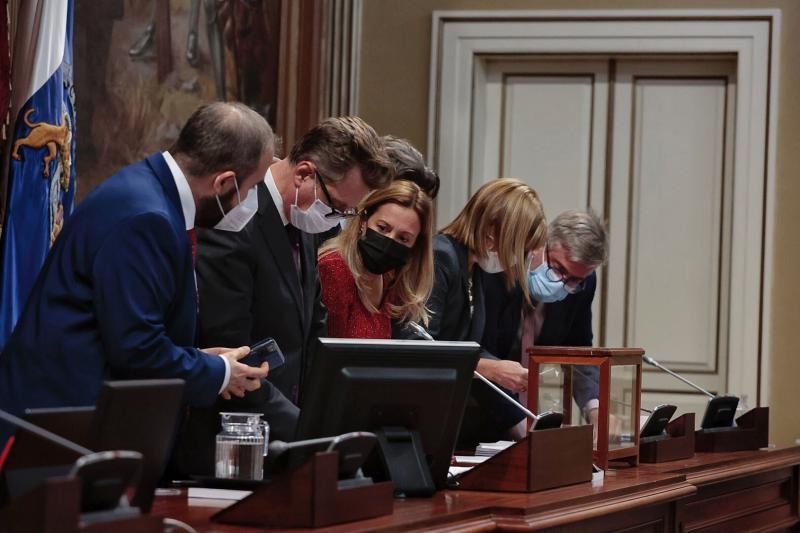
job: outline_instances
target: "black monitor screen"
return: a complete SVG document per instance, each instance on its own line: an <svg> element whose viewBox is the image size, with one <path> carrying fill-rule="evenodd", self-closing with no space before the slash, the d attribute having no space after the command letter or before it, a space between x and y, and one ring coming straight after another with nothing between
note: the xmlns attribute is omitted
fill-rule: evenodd
<svg viewBox="0 0 800 533"><path fill-rule="evenodd" d="M437 488L443 488L480 349L478 344L471 342L446 342L434 341L326 339L322 337L303 390L303 408L300 415L297 438L304 439L333 436L353 431L383 432L387 429L413 431L418 434L433 481Z"/></svg>

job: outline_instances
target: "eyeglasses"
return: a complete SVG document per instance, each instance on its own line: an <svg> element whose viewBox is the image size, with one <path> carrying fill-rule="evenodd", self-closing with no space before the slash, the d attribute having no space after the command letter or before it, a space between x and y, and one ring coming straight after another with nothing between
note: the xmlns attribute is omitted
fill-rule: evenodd
<svg viewBox="0 0 800 533"><path fill-rule="evenodd" d="M549 281L556 282L562 282L569 293L572 294L579 292L585 288L586 283L586 279L568 275L570 274L562 267L555 265L551 262L548 249L546 249L546 259L548 264L548 268L545 275Z"/></svg>
<svg viewBox="0 0 800 533"><path fill-rule="evenodd" d="M315 171L316 177L320 185L328 206L331 210L331 212L325 215L325 218L332 219L343 219L357 216L358 214L356 208L348 208L343 211L338 209L334 206L330 195L325 184L325 181L319 172Z"/></svg>

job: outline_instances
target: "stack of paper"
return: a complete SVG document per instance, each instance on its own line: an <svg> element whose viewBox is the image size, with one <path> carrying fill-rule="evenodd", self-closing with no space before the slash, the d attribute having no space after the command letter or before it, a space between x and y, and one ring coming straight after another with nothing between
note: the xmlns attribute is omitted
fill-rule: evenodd
<svg viewBox="0 0 800 533"><path fill-rule="evenodd" d="M512 441L500 441L493 443L479 443L479 444L475 451L475 455L478 456L490 457L505 449L515 443Z"/></svg>

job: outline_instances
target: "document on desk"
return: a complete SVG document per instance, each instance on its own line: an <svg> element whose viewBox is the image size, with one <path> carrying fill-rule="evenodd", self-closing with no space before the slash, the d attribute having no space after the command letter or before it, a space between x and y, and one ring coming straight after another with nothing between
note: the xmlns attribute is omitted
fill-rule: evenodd
<svg viewBox="0 0 800 533"><path fill-rule="evenodd" d="M455 465L465 465L472 466L483 462L490 458L487 456L482 456L472 455L464 456L457 455L455 458Z"/></svg>
<svg viewBox="0 0 800 533"><path fill-rule="evenodd" d="M482 456L491 457L499 452L504 450L511 446L515 442L502 440L492 443L479 443L475 451L475 456Z"/></svg>
<svg viewBox="0 0 800 533"><path fill-rule="evenodd" d="M454 477L458 476L463 473L470 470L473 467L469 466L450 466L449 469L449 475Z"/></svg>
<svg viewBox="0 0 800 533"><path fill-rule="evenodd" d="M252 493L252 491L198 487L188 487L188 496L190 501L189 505L192 506L191 499L198 499L204 501L197 505L208 506L209 504L208 500L217 500L222 502L226 506L235 501L239 501Z"/></svg>

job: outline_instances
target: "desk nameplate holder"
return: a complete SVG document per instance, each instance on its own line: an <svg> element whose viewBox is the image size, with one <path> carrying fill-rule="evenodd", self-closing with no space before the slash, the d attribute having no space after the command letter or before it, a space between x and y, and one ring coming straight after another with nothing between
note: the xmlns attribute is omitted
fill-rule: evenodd
<svg viewBox="0 0 800 533"><path fill-rule="evenodd" d="M667 437L651 438L640 438L639 459L641 463L659 463L690 458L695 454L695 435L694 431L695 419L694 413L687 413L670 422L666 429Z"/></svg>
<svg viewBox="0 0 800 533"><path fill-rule="evenodd" d="M211 520L221 523L262 527L319 527L366 519L393 513L393 484L389 482L378 482L365 485L339 488L338 483L338 452L318 452L301 466L274 478L272 482L261 485L248 496L213 515Z"/></svg>
<svg viewBox="0 0 800 533"><path fill-rule="evenodd" d="M729 428L719 428L708 430L700 429L695 432L695 452L728 452L754 450L768 446L769 426L769 407L756 407L736 419L737 426Z"/></svg>
<svg viewBox="0 0 800 533"><path fill-rule="evenodd" d="M0 522L2 531L12 533L25 533L33 531L40 533L102 533L112 530L116 533L161 533L163 529L162 518L147 514L114 519L112 511L80 514L80 501L81 495L80 482L77 478L65 477L52 477L45 480L31 491L16 498L0 510ZM105 514L107 518L101 521L96 520L96 515Z"/></svg>
<svg viewBox="0 0 800 533"><path fill-rule="evenodd" d="M513 492L534 492L588 481L592 480L592 425L568 426L557 429L540 430L529 432L526 437L462 474L458 479L459 489L470 490Z"/></svg>

